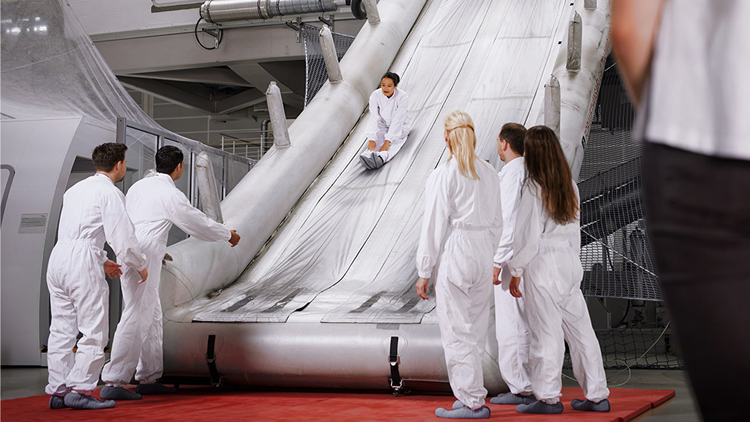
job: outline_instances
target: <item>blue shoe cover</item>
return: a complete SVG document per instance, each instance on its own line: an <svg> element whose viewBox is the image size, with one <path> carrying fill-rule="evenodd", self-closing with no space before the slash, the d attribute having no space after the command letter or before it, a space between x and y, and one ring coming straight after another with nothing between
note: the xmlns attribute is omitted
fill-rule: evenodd
<svg viewBox="0 0 750 422"><path fill-rule="evenodd" d="M571 403L572 409L583 411L606 412L610 412L610 404L607 398L597 403L587 400L574 399Z"/></svg>
<svg viewBox="0 0 750 422"><path fill-rule="evenodd" d="M59 409L66 408L69 407L65 405L64 400L64 396L54 395L52 395L49 401L49 405L50 409Z"/></svg>
<svg viewBox="0 0 750 422"><path fill-rule="evenodd" d="M151 384L139 384L136 388L136 393L144 395L157 394L171 394L177 392L177 388L173 387L169 387L164 385L160 383L153 383Z"/></svg>
<svg viewBox="0 0 750 422"><path fill-rule="evenodd" d="M449 409L440 408L436 409L435 413L437 417L443 418L460 419L485 419L490 418L490 410L487 406L483 406L476 410L472 410L467 407L460 407L462 408L447 410Z"/></svg>
<svg viewBox="0 0 750 422"><path fill-rule="evenodd" d="M524 396L520 394L514 394L510 392L499 394L499 395L490 399L490 403L495 404L508 405L531 404L537 400L533 394Z"/></svg>
<svg viewBox="0 0 750 422"><path fill-rule="evenodd" d="M134 393L122 387L106 386L100 391L100 396L102 399L117 400L139 400L143 398L140 394Z"/></svg>
<svg viewBox="0 0 750 422"><path fill-rule="evenodd" d="M521 404L516 407L517 412L521 413L538 414L559 414L563 412L563 407L562 403L558 402L553 405L548 404L542 401L536 401L530 404Z"/></svg>
<svg viewBox="0 0 750 422"><path fill-rule="evenodd" d="M115 401L109 400L101 401L89 395L80 394L74 391L65 395L64 400L65 405L74 409L100 409L115 408Z"/></svg>

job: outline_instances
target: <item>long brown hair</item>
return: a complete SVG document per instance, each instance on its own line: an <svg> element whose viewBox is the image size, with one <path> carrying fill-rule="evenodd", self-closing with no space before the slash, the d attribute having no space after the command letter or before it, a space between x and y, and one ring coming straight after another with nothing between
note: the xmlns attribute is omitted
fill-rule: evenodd
<svg viewBox="0 0 750 422"><path fill-rule="evenodd" d="M474 129L474 124L470 116L466 113L457 109L445 117L444 124L445 132L452 156L456 158L459 170L462 175L470 179L479 179L474 163L476 156L475 152L476 140Z"/></svg>
<svg viewBox="0 0 750 422"><path fill-rule="evenodd" d="M579 210L578 200L572 184L572 175L557 137L553 130L546 126L540 125L527 130L524 140L524 157L529 179L540 185L543 205L550 217L557 223L563 225L575 221Z"/></svg>

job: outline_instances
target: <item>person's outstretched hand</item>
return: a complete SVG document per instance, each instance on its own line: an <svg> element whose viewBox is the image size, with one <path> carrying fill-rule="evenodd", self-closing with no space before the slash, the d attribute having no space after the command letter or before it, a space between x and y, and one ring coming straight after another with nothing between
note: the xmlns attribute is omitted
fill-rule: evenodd
<svg viewBox="0 0 750 422"><path fill-rule="evenodd" d="M234 247L238 244L240 240L240 236L235 230L231 230L231 236L229 240L229 244L230 243L232 247Z"/></svg>

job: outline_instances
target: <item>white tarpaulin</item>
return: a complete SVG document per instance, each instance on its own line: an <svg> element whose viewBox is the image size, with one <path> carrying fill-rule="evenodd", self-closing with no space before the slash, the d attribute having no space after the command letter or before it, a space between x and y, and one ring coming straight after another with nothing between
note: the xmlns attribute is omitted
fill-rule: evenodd
<svg viewBox="0 0 750 422"><path fill-rule="evenodd" d="M323 322L419 323L434 307L434 300L419 301L413 286L417 278L414 261L423 210L423 193L426 180L433 169L449 157L443 139L442 117L454 110L463 109L471 115L477 129L479 156L500 167L494 140L505 122L537 124L544 82L549 76L572 9L567 2L555 0L435 0L430 2L402 47L391 69L402 76L399 88L409 93L412 128L405 145L394 159L379 170L367 172L356 157L365 147L365 131L370 115L365 113L344 144L306 193L260 257L229 287L216 299L199 299L189 307L196 313L194 321L284 322L297 310Z"/></svg>

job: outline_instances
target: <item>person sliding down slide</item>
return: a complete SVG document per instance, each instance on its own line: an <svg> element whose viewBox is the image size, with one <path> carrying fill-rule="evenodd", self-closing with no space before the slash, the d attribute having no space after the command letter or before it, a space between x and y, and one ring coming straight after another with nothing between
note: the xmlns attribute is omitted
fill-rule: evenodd
<svg viewBox="0 0 750 422"><path fill-rule="evenodd" d="M398 75L388 71L381 79L380 89L375 90L370 96L369 103L371 118L367 131L367 149L359 157L363 165L368 169L373 170L381 167L395 156L403 145L408 135L410 124L407 112L408 108L408 95L403 91L397 88L400 80Z"/></svg>

